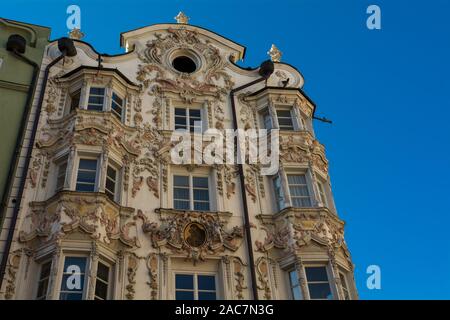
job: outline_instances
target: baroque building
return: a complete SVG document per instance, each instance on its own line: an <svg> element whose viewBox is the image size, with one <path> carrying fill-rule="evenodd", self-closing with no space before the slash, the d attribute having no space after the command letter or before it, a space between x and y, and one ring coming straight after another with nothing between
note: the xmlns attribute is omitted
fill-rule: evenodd
<svg viewBox="0 0 450 320"><path fill-rule="evenodd" d="M49 44L43 59L38 90L28 124L32 142L21 151L32 154L29 163L16 178L18 184L24 180L24 187L7 211L0 241L2 261L6 261L0 292L1 299L357 299L353 273L353 265L344 238L344 223L337 215L331 190L324 147L315 137L312 123L316 106L302 90L304 79L297 69L281 60L281 53L274 45L269 52L271 59L257 68L242 68L235 63L244 57L245 47L209 30L188 24L187 16L180 13L175 24L157 24L122 33L121 44L127 53L116 55L101 55L89 44L79 39L82 34L78 29L71 33L71 39L64 38ZM192 136L211 128L219 129L279 129L279 170L271 175L262 175L260 164L200 163L177 164L172 161L171 152L175 145L171 138L175 130L184 129ZM9 242L6 232L13 229Z"/></svg>

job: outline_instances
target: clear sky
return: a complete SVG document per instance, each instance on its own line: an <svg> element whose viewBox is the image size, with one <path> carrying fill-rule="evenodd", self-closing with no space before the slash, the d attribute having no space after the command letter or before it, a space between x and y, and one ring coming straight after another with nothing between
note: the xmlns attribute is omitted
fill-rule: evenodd
<svg viewBox="0 0 450 320"><path fill-rule="evenodd" d="M174 22L173 17L182 9L191 19L190 23L212 30L246 46L247 50L244 66L256 66L269 57L265 54L274 42L283 52L283 61L296 66L305 76L305 90L317 105L317 114L332 119L333 125L315 122L317 138L326 145L335 199L340 217L346 221L346 238L356 266L356 279L361 299L450 299L450 243L449 236L450 214L450 76L450 0L413 1L401 0L336 0L206 1L194 0L172 1L138 1L134 0L112 1L37 1L1 1L0 16L51 27L53 39L66 35L66 7L72 3L81 6L82 30L86 35L85 40L102 53L120 53L119 36L121 32L154 23ZM382 13L382 30L369 31L366 26L366 8L373 3L379 5ZM382 267L381 290L369 290L366 286L366 268L373 264Z"/></svg>

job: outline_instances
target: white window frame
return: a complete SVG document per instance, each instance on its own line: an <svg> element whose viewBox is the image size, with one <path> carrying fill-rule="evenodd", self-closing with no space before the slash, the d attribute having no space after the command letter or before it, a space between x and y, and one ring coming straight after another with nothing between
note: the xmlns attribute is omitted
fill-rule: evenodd
<svg viewBox="0 0 450 320"><path fill-rule="evenodd" d="M36 292L34 296L36 300L47 300L49 291L49 286L48 286L52 277L52 271L53 261L50 259L46 259L39 263L39 269L37 283ZM42 281L47 281L47 287L44 293L44 295L39 297L37 296L39 292L39 287ZM49 274L46 278L42 279L41 278L43 266L49 263L50 265L50 270Z"/></svg>
<svg viewBox="0 0 450 320"><path fill-rule="evenodd" d="M88 87L87 93L86 110L100 112L105 111L108 104L107 100L108 100L107 88L103 85L92 85ZM91 96L91 89L94 89L92 88L104 89L103 100L103 102L101 110L95 110L89 109L89 99ZM92 95L96 97L102 97L99 95ZM97 104L96 104L96 105L100 106Z"/></svg>
<svg viewBox="0 0 450 320"><path fill-rule="evenodd" d="M111 113L115 116L118 116L118 120L121 122L124 122L125 117L125 113L126 99L120 94L119 94L117 90L113 90L111 95L110 108ZM113 108L113 105L114 103L118 105L119 104L114 101L114 95L115 95L121 99L122 99L121 112L120 117L118 114Z"/></svg>
<svg viewBox="0 0 450 320"><path fill-rule="evenodd" d="M176 275L180 274L181 275L189 275L193 276L193 281L194 289L193 287L194 295L194 301L199 301L198 298L198 292L199 294L198 285L198 276L214 276L215 282L215 288L216 300L220 300L221 298L219 294L218 279L219 275L215 272L205 272L201 271L201 272L179 271L174 271L173 273L173 277L174 299L176 299L176 291L184 291L189 292L192 290L190 290L185 289L177 290L176 285ZM203 292L211 292L213 291L205 290L200 290Z"/></svg>
<svg viewBox="0 0 450 320"><path fill-rule="evenodd" d="M338 275L340 279L343 293L344 293L344 297L342 297L343 300L351 300L352 298L351 292L348 281L346 272L340 270ZM345 295L347 292L348 298L349 299L347 299Z"/></svg>
<svg viewBox="0 0 450 320"><path fill-rule="evenodd" d="M280 211L286 208L286 194L283 185L283 179L281 175L281 172L277 172L279 173L271 177L272 187L274 191L274 197L276 205L277 210ZM281 199L278 199L278 196L276 188L276 179L279 179L280 185Z"/></svg>
<svg viewBox="0 0 450 320"><path fill-rule="evenodd" d="M77 156L76 163L76 168L74 180L74 185L73 190L74 190L78 192L98 192L99 188L99 183L101 164L101 156L98 154L80 154ZM81 159L92 160L97 160L96 173L94 188L94 191L79 191L77 190L78 176L80 161Z"/></svg>
<svg viewBox="0 0 450 320"><path fill-rule="evenodd" d="M200 106L190 106L178 105L174 105L172 109L173 121L173 130L179 130L181 129L176 129L176 109L182 109L186 110L186 128L185 130L190 133L196 133L189 130L191 129L190 122L190 110L199 110L200 112L200 121L201 123L200 132L205 132L207 129L206 121L207 115L205 115L204 107Z"/></svg>
<svg viewBox="0 0 450 320"><path fill-rule="evenodd" d="M66 184L67 178L69 159L69 154L66 153L59 157L54 161L56 169L55 186L55 193L64 190ZM64 176L63 183L62 181L62 185L59 189L58 187L58 182L60 177ZM64 163L66 167L64 171L64 172L63 176L60 171L61 167Z"/></svg>
<svg viewBox="0 0 450 320"><path fill-rule="evenodd" d="M107 289L107 296L105 300L110 300L114 289L114 277L113 279L114 271L114 264L113 264L109 262L104 259L99 259L97 262L96 270L97 270L95 277L95 285L93 286L94 290L93 297L94 295L94 300L104 300L102 299L97 299L96 292L97 281L105 282L104 281L100 279L99 281L98 277L98 267L99 263L103 264L109 268L108 274Z"/></svg>
<svg viewBox="0 0 450 320"><path fill-rule="evenodd" d="M319 197L321 202L324 207L328 207L328 200L327 193L325 187L325 183L318 179L316 182L317 188L319 193Z"/></svg>
<svg viewBox="0 0 450 320"><path fill-rule="evenodd" d="M325 268L327 276L327 282L329 286L330 292L332 298L331 300L337 299L336 298L336 294L334 289L336 289L332 286L332 282L333 278L331 273L329 269L329 264L324 264L326 263L320 264L321 263L316 264L310 263L308 263L304 265L304 271L306 283L306 286L310 300L329 300L327 299L313 299L311 298L311 294L309 288L309 284L312 283L326 283L322 281L320 282L315 281L311 282L309 281L307 276L306 269L310 267L321 267Z"/></svg>
<svg viewBox="0 0 450 320"><path fill-rule="evenodd" d="M189 209L187 210L194 211L199 211L194 209L194 197L193 178L207 178L208 182L208 186L209 210L207 211L212 211L213 204L212 201L212 183L210 175L206 174L198 173L189 173L173 172L171 181L172 183L172 189L171 187L172 194L172 205L174 209L175 207L175 194L174 190L175 188L174 177L177 176L181 176L188 177L189 181ZM175 209L178 210L183 210L181 209Z"/></svg>
<svg viewBox="0 0 450 320"><path fill-rule="evenodd" d="M113 161L109 160L107 166L106 165L105 180L105 194L109 197L107 193L107 187L106 183L108 179L108 168L110 167L116 171L116 177L115 184L114 188L115 188L114 192L113 201L117 203L120 203L121 199L121 195L122 177L122 170L121 166Z"/></svg>
<svg viewBox="0 0 450 320"><path fill-rule="evenodd" d="M294 110L294 106L288 105L275 105L274 116L276 119L277 126L279 130L284 131L290 132L291 131L299 131L300 127L298 121L297 116ZM292 130L281 129L280 126L278 114L278 111L289 111L292 124Z"/></svg>
<svg viewBox="0 0 450 320"><path fill-rule="evenodd" d="M288 195L289 196L290 206L295 207L294 204L291 192L290 191L290 186L288 176L293 175L305 175L306 185L308 191L310 202L310 207L298 207L301 208L309 208L314 206L314 194L311 186L311 182L307 170L303 171L297 171L291 170L293 171L287 171L285 172L286 182L286 186L285 191Z"/></svg>

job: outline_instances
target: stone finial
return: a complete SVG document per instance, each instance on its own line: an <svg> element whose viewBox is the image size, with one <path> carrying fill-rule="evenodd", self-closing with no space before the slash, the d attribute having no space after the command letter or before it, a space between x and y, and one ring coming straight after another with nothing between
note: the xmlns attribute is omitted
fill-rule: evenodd
<svg viewBox="0 0 450 320"><path fill-rule="evenodd" d="M81 40L85 35L81 30L77 28L73 28L68 34L71 39Z"/></svg>
<svg viewBox="0 0 450 320"><path fill-rule="evenodd" d="M189 17L185 15L181 10L175 18L174 19L178 22L176 23L183 24L188 24L189 22Z"/></svg>
<svg viewBox="0 0 450 320"><path fill-rule="evenodd" d="M271 58L272 61L275 62L279 62L281 61L282 53L273 43L270 49L267 53Z"/></svg>

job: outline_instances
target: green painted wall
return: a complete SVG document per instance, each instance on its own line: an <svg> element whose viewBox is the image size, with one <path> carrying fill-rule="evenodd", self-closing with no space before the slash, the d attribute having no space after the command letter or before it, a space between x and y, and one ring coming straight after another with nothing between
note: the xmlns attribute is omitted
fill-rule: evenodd
<svg viewBox="0 0 450 320"><path fill-rule="evenodd" d="M6 50L6 44L10 35L14 34L18 34L24 37L27 42L25 56L40 65L43 57L45 47L49 43L50 29L48 28L0 18L0 196L2 200L5 193L9 194L8 181L8 175L10 168L15 168L15 163L12 163L14 151L19 134L22 119L26 106L25 106L27 94L32 79L33 67ZM0 208L0 226L2 225L3 211L3 204Z"/></svg>

